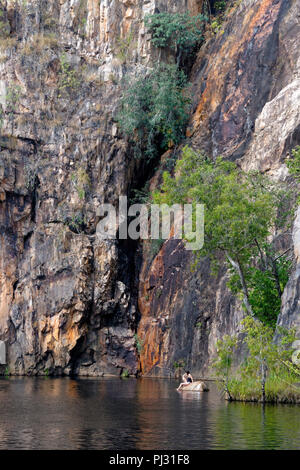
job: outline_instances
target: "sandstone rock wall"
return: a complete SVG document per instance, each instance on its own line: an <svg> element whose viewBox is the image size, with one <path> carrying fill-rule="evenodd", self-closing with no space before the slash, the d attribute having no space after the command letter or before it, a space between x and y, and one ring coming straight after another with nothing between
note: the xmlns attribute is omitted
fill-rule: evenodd
<svg viewBox="0 0 300 470"><path fill-rule="evenodd" d="M174 11L196 6L197 1L113 0L36 0L20 1L0 1L4 29L0 31L0 101L1 105L0 178L0 337L7 345L9 371L14 374L77 373L84 375L119 374L125 369L134 374L138 368L135 336L136 320L136 300L132 294L132 271L129 267L132 254L115 242L100 242L95 235L98 205L103 202L116 202L119 195L127 194L129 186L139 178L139 172L125 142L119 136L114 116L122 90L121 79L127 74L148 66L155 57L143 24L144 14L170 7Z"/></svg>
<svg viewBox="0 0 300 470"><path fill-rule="evenodd" d="M144 14L167 10L200 12L203 0L1 0L0 52L0 340L6 342L8 369L13 374L76 374L87 375L118 374L126 369L134 375L140 368L144 374L173 375L177 365L184 362L197 374L207 374L218 337L237 331L243 312L226 287L226 272L221 272L218 278L211 277L207 261L191 272L192 258L177 241L169 240L156 254L147 246L98 240L95 234L98 206L103 202L117 202L118 196L126 194L146 176L133 158L127 143L119 134L114 117L122 91L122 79L129 74L145 71L157 58L157 51L152 48L143 23ZM260 168L282 178L287 174L283 158L299 141L299 48L300 6L297 0L243 0L234 3L218 33L207 32L207 43L200 51L192 71L193 107L186 143L213 156L220 154L239 160L245 168ZM297 324L299 266L295 271L286 290L280 322ZM160 179L157 173L152 185Z"/></svg>

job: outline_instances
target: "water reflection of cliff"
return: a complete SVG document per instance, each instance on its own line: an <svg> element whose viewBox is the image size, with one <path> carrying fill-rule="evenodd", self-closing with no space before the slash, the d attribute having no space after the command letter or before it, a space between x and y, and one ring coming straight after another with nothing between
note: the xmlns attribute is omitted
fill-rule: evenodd
<svg viewBox="0 0 300 470"><path fill-rule="evenodd" d="M243 449L256 448L273 449L277 448L292 449L300 447L300 406L262 406L258 404L229 403L222 399L215 385L210 383L210 392L176 392L177 381L157 379L128 380L114 379L86 379L82 380L34 378L16 378L14 379L0 379L0 400L3 406L0 415L0 448L21 449L109 449L114 450L137 449L170 449L174 450L207 449Z"/></svg>

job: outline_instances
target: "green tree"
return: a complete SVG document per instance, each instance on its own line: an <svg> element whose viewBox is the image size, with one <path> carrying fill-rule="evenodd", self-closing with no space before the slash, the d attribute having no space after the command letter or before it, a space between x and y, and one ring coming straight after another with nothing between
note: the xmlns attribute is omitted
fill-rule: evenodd
<svg viewBox="0 0 300 470"><path fill-rule="evenodd" d="M176 65L160 65L157 70L152 70L147 77L137 77L132 83L125 87L121 103L121 109L117 117L118 122L124 135L128 136L130 140L134 145L135 152L135 156L140 157L144 151L147 158L151 158L157 156L160 152L177 143L183 138L188 117L190 103L190 99L186 90L187 84L187 80L185 74L177 69Z"/></svg>
<svg viewBox="0 0 300 470"><path fill-rule="evenodd" d="M243 338L242 342L247 346L247 357L243 364L228 378L231 360L236 348L239 344L236 337L226 337L218 343L217 356L214 366L217 372L223 372L223 377L227 375L226 387L229 399L231 398L260 397L262 402L266 401L266 392L269 398L276 399L276 394L291 385L297 380L297 372L291 361L292 353L293 352L292 345L295 339L295 331L281 328L278 328L279 338L275 343L274 338L274 328L264 324L248 315L242 322L243 330ZM278 382L275 386L275 397L273 394L274 383L271 381L275 378ZM228 369L226 369L227 356L230 360Z"/></svg>
<svg viewBox="0 0 300 470"><path fill-rule="evenodd" d="M255 266L246 266L244 275L248 286L249 296L249 301L255 315L258 319L272 327L276 325L278 315L281 308L281 299L285 286L287 283L292 266L292 262L286 257L285 253L281 255L276 254L275 250L268 244L264 244L262 249L260 249L259 254L263 258L256 261ZM236 272L230 267L231 277L228 285L233 293L238 294L241 290L241 286L240 279Z"/></svg>
<svg viewBox="0 0 300 470"><path fill-rule="evenodd" d="M231 278L230 287L235 289L235 293L241 292L246 310L250 315L258 314L262 308L259 299L261 295L260 284L267 284L264 288L268 290L268 282L272 282L272 293L279 298L275 301L268 299L268 308L276 308L275 317L279 314L281 296L287 277L284 260L284 255L275 255L271 250L263 253L266 242L278 222L278 209L282 204L282 200L287 197L285 192L274 188L270 180L255 172L246 173L239 169L235 163L223 160L220 156L215 162L185 146L183 150L182 159L177 162L175 172L175 179L170 173L164 172L162 190L154 193L154 202L171 204L176 203L202 203L205 207L205 233L204 246L199 255L209 256L215 269L219 266L219 260L225 257ZM276 289L278 272L281 268L284 272L280 274L280 292ZM267 264L259 265L261 255ZM285 222L286 214L281 217L281 224ZM264 315L271 315L264 308ZM281 265L278 261L282 258ZM257 268L262 274L258 273Z"/></svg>
<svg viewBox="0 0 300 470"><path fill-rule="evenodd" d="M192 16L188 13L175 13L163 12L145 16L145 24L152 37L151 41L153 45L159 48L169 48L173 50L177 57L177 63L179 64L183 54L192 52L202 41L204 28L207 17L201 14Z"/></svg>
<svg viewBox="0 0 300 470"><path fill-rule="evenodd" d="M217 375L221 379L224 390L229 400L231 400L231 396L229 386L229 382L233 359L233 355L237 347L238 343L238 337L226 335L223 339L217 342L217 357L213 364L215 370Z"/></svg>
<svg viewBox="0 0 300 470"><path fill-rule="evenodd" d="M266 396L266 385L267 377L273 374L279 378L284 376L287 369L287 363L291 363L292 351L291 345L296 339L294 330L288 330L283 328L279 328L280 338L276 343L274 340L274 328L257 321L251 317L247 317L242 321L243 331L245 335L244 341L248 349L248 355L246 363L242 365L240 371L242 377L246 379L250 377L256 380L260 381L261 389L261 398L264 403Z"/></svg>

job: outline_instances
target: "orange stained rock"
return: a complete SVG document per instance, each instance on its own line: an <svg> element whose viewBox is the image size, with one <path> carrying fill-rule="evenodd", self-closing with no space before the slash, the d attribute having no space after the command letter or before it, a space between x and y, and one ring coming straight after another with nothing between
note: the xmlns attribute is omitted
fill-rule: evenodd
<svg viewBox="0 0 300 470"><path fill-rule="evenodd" d="M69 350L73 348L76 344L80 336L77 325L74 325L71 321L68 326L67 324L67 331L65 335L67 340Z"/></svg>
<svg viewBox="0 0 300 470"><path fill-rule="evenodd" d="M253 14L253 9L245 10L243 22L243 29L240 40L238 42L236 31L233 29L222 45L218 54L213 56L213 61L210 66L205 89L201 96L197 109L192 119L192 123L194 130L205 120L207 116L212 114L222 102L225 85L225 78L232 69L237 60L238 56L254 36L256 41L262 41L268 32L269 28L273 26L280 9L281 1L274 5L274 0L262 0L257 7L257 11ZM232 108L227 110L228 116L233 110ZM232 106L237 106L237 99Z"/></svg>
<svg viewBox="0 0 300 470"><path fill-rule="evenodd" d="M155 305L155 312L153 309L153 303L158 289L150 288L150 283L156 287L160 287L164 273L164 267L166 244L165 244L153 261L150 267L145 263L142 270L140 277L139 308L141 315L141 319L138 330L138 336L143 339L143 347L140 356L140 366L143 374L149 373L156 365L160 364L164 347L167 342L167 335L162 332L160 323L155 323L162 313L160 309L164 306Z"/></svg>
<svg viewBox="0 0 300 470"><path fill-rule="evenodd" d="M149 373L152 368L157 364L159 364L161 356L161 348L162 340L161 333L157 326L151 325L151 320L148 319L148 321L141 323L140 329L142 330L143 335L144 339L144 343L142 352L140 356L140 364L142 373L145 374Z"/></svg>

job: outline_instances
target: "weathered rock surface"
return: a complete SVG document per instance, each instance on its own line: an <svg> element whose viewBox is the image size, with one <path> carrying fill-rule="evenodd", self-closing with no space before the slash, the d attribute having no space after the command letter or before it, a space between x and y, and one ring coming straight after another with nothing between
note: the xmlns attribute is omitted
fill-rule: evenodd
<svg viewBox="0 0 300 470"><path fill-rule="evenodd" d="M4 25L0 32L0 231L0 340L6 342L8 370L15 374L79 374L84 375L119 374L126 368L133 375L141 368L144 374L173 375L175 364L184 362L196 373L208 373L217 339L237 331L244 312L226 288L227 277L225 270L216 278L211 276L208 263L204 261L195 271L191 271L192 257L178 241L168 240L155 256L145 243L136 254L136 245L102 240L96 238L97 209L102 202L117 202L119 195L126 194L145 177L117 128L115 114L122 91L121 79L130 73L143 72L157 56L143 24L144 14L160 10L200 12L203 0L61 0L36 0L20 1L8 0L0 2ZM199 53L191 75L193 90L193 110L188 131L188 144L213 156L220 154L239 160L246 169L261 168L280 178L286 177L284 157L300 141L299 122L300 6L298 0L242 0L234 4L218 34L211 37ZM280 322L284 324L299 324L299 266L286 288ZM296 259L299 253L297 222L294 234ZM142 256L139 278L136 273ZM137 349L137 337L142 347Z"/></svg>
<svg viewBox="0 0 300 470"><path fill-rule="evenodd" d="M209 389L205 382L200 381L196 381L188 385L183 386L180 390L183 391L203 392L209 391Z"/></svg>
<svg viewBox="0 0 300 470"><path fill-rule="evenodd" d="M85 0L30 0L26 2L0 1L4 28L1 32L0 97L1 109L0 170L0 339L7 343L9 372L16 374L63 374L100 375L104 373L119 374L124 368L134 375L138 369L135 334L136 322L136 300L132 292L133 274L132 255L126 246L113 241L101 242L95 236L98 205L104 202L114 203L139 179L139 172L124 140L120 139L114 117L122 89L120 80L128 73L148 66L154 54L143 24L144 15L158 8L197 8L197 1Z"/></svg>
<svg viewBox="0 0 300 470"><path fill-rule="evenodd" d="M220 154L239 161L245 170L256 169L267 171L276 178L286 178L287 172L284 159L293 147L300 143L299 124L300 97L299 93L300 27L300 3L295 1L266 0L259 2L252 0L245 0L235 4L218 34L202 47L192 71L194 110L188 131L188 142L193 148L204 151L214 157ZM244 314L240 306L232 297L226 286L226 271L218 278L211 277L207 261L202 261L195 271L190 272L191 256L174 241L169 240L152 260L146 248L140 276L139 307L142 316L138 333L144 340L141 363L143 373L153 375L167 375L173 373L180 364L184 364L195 373L200 375L211 374L210 365L216 351L216 340L239 330L239 324ZM279 319L280 324L297 327L300 334L299 278L300 270L299 265L292 275L283 297L282 313ZM299 255L299 216L295 224L294 237L296 260ZM277 233L278 243L287 248L293 244L292 237L283 238Z"/></svg>

